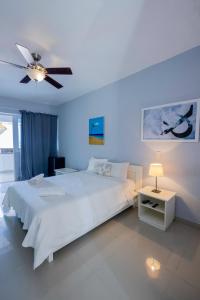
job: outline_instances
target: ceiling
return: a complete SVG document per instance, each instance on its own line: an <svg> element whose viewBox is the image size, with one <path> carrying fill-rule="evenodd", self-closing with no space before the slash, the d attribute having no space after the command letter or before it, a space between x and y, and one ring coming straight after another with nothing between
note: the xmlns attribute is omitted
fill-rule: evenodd
<svg viewBox="0 0 200 300"><path fill-rule="evenodd" d="M149 66L165 60L200 44L200 0L86 0L58 0L54 1L44 0L29 1L25 0L1 0L0 21L1 34L0 43L0 59L24 65L25 61L15 46L17 42L42 55L42 65L50 67L59 67L70 66L74 72L74 76L64 76L55 75L51 76L65 86L62 90L57 90L44 81L36 85L33 81L26 85L18 83L24 76L24 70L16 69L7 65L0 64L0 97L7 97L23 100L56 105L68 101L139 71Z"/></svg>

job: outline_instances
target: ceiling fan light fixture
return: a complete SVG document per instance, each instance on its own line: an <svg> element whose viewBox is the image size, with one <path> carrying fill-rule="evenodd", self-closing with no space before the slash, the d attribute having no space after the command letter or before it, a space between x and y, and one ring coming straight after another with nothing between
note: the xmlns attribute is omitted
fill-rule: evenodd
<svg viewBox="0 0 200 300"><path fill-rule="evenodd" d="M44 80L45 76L46 78L46 73L44 68L37 66L35 67L30 68L27 70L27 74L31 79L32 80L39 82L43 80Z"/></svg>

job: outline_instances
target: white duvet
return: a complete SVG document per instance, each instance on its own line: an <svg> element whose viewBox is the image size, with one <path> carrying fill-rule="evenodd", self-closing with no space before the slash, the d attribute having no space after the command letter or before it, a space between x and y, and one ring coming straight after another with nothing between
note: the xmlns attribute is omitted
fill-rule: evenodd
<svg viewBox="0 0 200 300"><path fill-rule="evenodd" d="M45 180L36 186L30 184L26 181L16 183L9 187L3 201L3 206L5 214L12 206L23 223L23 229L27 229L28 231L22 244L25 247L34 247L34 269L38 267L50 254L84 234L118 213L125 208L133 204L133 198L136 194L134 191L134 183L130 180L121 180L116 178L97 175L90 172L82 171L43 179ZM49 187L63 190L67 193L64 195L53 195L42 197L40 192Z"/></svg>

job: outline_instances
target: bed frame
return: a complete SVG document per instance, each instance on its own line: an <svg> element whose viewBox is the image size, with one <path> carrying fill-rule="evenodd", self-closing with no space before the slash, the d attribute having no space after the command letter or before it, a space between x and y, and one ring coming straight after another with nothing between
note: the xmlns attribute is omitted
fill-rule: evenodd
<svg viewBox="0 0 200 300"><path fill-rule="evenodd" d="M130 165L128 169L128 179L130 179L134 180L135 184L135 195L134 199L136 199L138 195L138 191L142 188L142 183L143 167L138 165ZM92 230L110 219L116 215L123 211L129 207L133 205L134 204L127 204L126 206L121 209L117 212L116 212L103 221L90 228L90 229L85 232L80 233L75 237L69 242L67 244L61 245L55 249L54 250L53 252L49 254L48 259L48 261L49 263L53 261L53 253L59 250L65 246L69 244L80 237L84 235Z"/></svg>

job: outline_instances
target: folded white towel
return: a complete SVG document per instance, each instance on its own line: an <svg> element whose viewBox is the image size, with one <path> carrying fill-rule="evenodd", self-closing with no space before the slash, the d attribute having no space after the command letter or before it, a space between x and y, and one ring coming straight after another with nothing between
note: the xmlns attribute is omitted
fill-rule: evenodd
<svg viewBox="0 0 200 300"><path fill-rule="evenodd" d="M36 185L42 182L43 178L44 178L44 174L40 174L28 180L29 183L35 185Z"/></svg>
<svg viewBox="0 0 200 300"><path fill-rule="evenodd" d="M39 196L43 197L54 196L64 196L66 193L62 188L58 187L54 186L56 187L52 187L40 188L39 191Z"/></svg>

